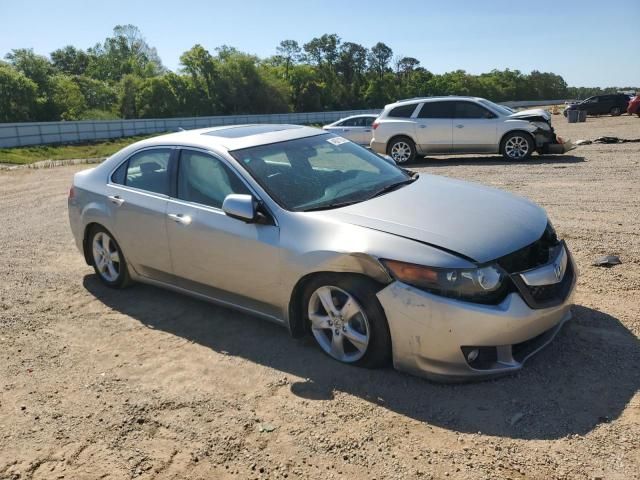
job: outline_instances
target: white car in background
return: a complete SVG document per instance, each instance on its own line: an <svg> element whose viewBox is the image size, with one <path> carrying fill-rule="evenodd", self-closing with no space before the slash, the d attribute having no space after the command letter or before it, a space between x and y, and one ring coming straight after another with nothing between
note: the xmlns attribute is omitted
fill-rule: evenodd
<svg viewBox="0 0 640 480"><path fill-rule="evenodd" d="M573 146L557 138L551 125L551 115L545 110L535 109L516 112L509 108L481 98L448 96L407 99L388 105L373 124L373 137L370 144L372 150L381 154L388 154L398 165L413 161L416 157L432 154L485 154L500 153L508 160L514 161L527 159L535 150L539 153L564 153Z"/></svg>
<svg viewBox="0 0 640 480"><path fill-rule="evenodd" d="M360 145L369 146L372 138L372 125L378 116L375 114L364 114L360 115L356 115L344 118L323 127L324 130L340 136Z"/></svg>

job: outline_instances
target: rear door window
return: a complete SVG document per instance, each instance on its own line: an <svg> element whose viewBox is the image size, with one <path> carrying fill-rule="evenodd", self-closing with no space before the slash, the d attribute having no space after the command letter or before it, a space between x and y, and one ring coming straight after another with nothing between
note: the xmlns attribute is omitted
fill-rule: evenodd
<svg viewBox="0 0 640 480"><path fill-rule="evenodd" d="M351 127L356 126L356 123L358 119L349 119L340 123L339 126L346 127Z"/></svg>
<svg viewBox="0 0 640 480"><path fill-rule="evenodd" d="M150 149L134 154L113 173L111 180L115 183L146 191L165 195L169 195L169 162L172 150L168 148L159 148L155 149Z"/></svg>
<svg viewBox="0 0 640 480"><path fill-rule="evenodd" d="M418 115L418 118L430 118L434 119L439 118L453 118L454 110L454 102L448 101L444 101L440 102L428 102L424 103Z"/></svg>

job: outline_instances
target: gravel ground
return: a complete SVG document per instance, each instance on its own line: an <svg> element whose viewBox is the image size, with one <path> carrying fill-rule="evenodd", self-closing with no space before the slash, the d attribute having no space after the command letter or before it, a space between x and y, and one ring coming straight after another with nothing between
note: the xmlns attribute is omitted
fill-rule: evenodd
<svg viewBox="0 0 640 480"><path fill-rule="evenodd" d="M565 479L640 479L640 143L582 146L565 157L540 157L518 164L506 164L498 157L467 157L424 160L416 169L485 183L532 198L547 209L560 235L569 242L581 271L573 318L551 345L528 363L521 374L493 381L463 385L441 385L388 370L370 371L339 365L322 354L310 340L291 340L283 329L260 320L142 284L118 293L105 288L97 280L73 244L66 217L66 196L73 172L86 166L0 172L0 347L0 478L21 479L315 478L400 479L458 478ZM562 117L555 117L558 132L574 139L610 135L640 138L640 118L624 116L595 118L583 124L567 124ZM611 269L593 267L590 263L601 254L618 254L624 263Z"/></svg>

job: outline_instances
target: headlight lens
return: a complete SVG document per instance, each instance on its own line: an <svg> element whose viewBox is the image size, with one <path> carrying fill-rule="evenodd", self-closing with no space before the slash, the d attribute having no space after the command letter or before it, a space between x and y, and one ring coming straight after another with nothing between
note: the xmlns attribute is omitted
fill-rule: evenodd
<svg viewBox="0 0 640 480"><path fill-rule="evenodd" d="M506 291L506 284L503 271L493 265L472 269L446 269L429 267L392 260L383 260L383 263L394 278L402 282L430 292L445 296L483 303L497 303L503 298Z"/></svg>

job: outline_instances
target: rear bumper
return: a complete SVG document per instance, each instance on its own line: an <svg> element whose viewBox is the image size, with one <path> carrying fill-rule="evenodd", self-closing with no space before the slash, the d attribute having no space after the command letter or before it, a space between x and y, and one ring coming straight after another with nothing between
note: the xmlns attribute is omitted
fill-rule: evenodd
<svg viewBox="0 0 640 480"><path fill-rule="evenodd" d="M380 154L386 154L386 143L381 142L377 142L373 140L372 139L369 145L371 149L372 150Z"/></svg>
<svg viewBox="0 0 640 480"><path fill-rule="evenodd" d="M528 359L552 341L564 323L571 318L571 306L576 280L575 274L569 286L568 293L560 303L548 308L532 308L518 292L510 293L499 305L482 305L434 295L397 281L392 283L377 294L386 314L392 339L393 363L396 369L438 381L456 382L483 379L508 374L521 369ZM481 362L469 362L465 352L475 349L482 352Z"/></svg>

